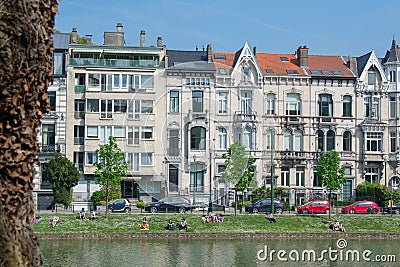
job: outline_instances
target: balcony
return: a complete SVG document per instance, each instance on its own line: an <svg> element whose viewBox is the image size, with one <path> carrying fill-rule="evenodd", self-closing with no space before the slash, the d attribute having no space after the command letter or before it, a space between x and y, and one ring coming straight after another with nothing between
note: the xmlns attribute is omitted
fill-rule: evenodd
<svg viewBox="0 0 400 267"><path fill-rule="evenodd" d="M53 153L60 152L61 148L60 150L60 145L58 144L51 144L47 145L40 145L39 148L39 153Z"/></svg>
<svg viewBox="0 0 400 267"><path fill-rule="evenodd" d="M75 91L75 93L85 93L86 87L86 85L75 85L74 89Z"/></svg>
<svg viewBox="0 0 400 267"><path fill-rule="evenodd" d="M281 124L288 125L300 125L298 126L304 125L306 124L305 119L304 117L296 116L286 116L282 118L281 123Z"/></svg>
<svg viewBox="0 0 400 267"><path fill-rule="evenodd" d="M306 158L306 152L302 151L281 151L280 154L282 160L305 160Z"/></svg>
<svg viewBox="0 0 400 267"><path fill-rule="evenodd" d="M165 63L153 60L135 60L113 59L104 59L82 58L71 58L69 64L71 66L86 66L105 67L128 68L133 68L137 67L144 68L163 68Z"/></svg>
<svg viewBox="0 0 400 267"><path fill-rule="evenodd" d="M85 117L85 112L83 111L75 111L74 116L75 119L84 119Z"/></svg>
<svg viewBox="0 0 400 267"><path fill-rule="evenodd" d="M42 181L40 185L40 189L44 190L49 189L51 190L52 188L52 186L50 182L48 181Z"/></svg>
<svg viewBox="0 0 400 267"><path fill-rule="evenodd" d="M239 122L237 121L244 122L257 122L257 116L256 112L247 113L235 112L234 119L234 121Z"/></svg>
<svg viewBox="0 0 400 267"><path fill-rule="evenodd" d="M74 145L84 145L84 137L74 137Z"/></svg>
<svg viewBox="0 0 400 267"><path fill-rule="evenodd" d="M84 164L82 163L75 163L75 167L80 171L83 172L84 168Z"/></svg>

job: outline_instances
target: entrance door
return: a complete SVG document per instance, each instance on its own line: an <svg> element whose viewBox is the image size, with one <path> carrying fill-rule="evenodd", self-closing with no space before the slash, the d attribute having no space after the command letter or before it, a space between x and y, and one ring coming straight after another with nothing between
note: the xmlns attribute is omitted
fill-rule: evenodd
<svg viewBox="0 0 400 267"><path fill-rule="evenodd" d="M136 181L121 181L121 184L122 198L138 198L139 196L138 189L138 185Z"/></svg>

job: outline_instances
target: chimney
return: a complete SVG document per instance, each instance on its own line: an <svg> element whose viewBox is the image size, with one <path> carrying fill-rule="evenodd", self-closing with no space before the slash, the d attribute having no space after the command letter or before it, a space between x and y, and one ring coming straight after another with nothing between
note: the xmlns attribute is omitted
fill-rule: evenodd
<svg viewBox="0 0 400 267"><path fill-rule="evenodd" d="M256 46L254 46L253 49L253 55L256 56Z"/></svg>
<svg viewBox="0 0 400 267"><path fill-rule="evenodd" d="M162 37L158 37L157 40L157 47L162 47Z"/></svg>
<svg viewBox="0 0 400 267"><path fill-rule="evenodd" d="M145 46L145 31L143 30L141 30L140 35L140 46L143 47Z"/></svg>
<svg viewBox="0 0 400 267"><path fill-rule="evenodd" d="M117 32L122 32L123 27L122 23L117 23L116 29L117 27Z"/></svg>
<svg viewBox="0 0 400 267"><path fill-rule="evenodd" d="M77 43L77 39L78 33L77 35L77 30L76 28L72 28L71 39L71 43L75 44Z"/></svg>
<svg viewBox="0 0 400 267"><path fill-rule="evenodd" d="M92 35L87 35L85 36L86 40L86 44L87 44L91 45L92 43Z"/></svg>
<svg viewBox="0 0 400 267"><path fill-rule="evenodd" d="M305 68L309 67L308 66L308 49L304 44L303 48L301 45L297 50L297 56L300 67Z"/></svg>
<svg viewBox="0 0 400 267"><path fill-rule="evenodd" d="M198 47L197 44L195 48L196 50L197 51L198 51Z"/></svg>
<svg viewBox="0 0 400 267"><path fill-rule="evenodd" d="M211 44L208 44L207 47L207 62L211 63L212 61L212 49Z"/></svg>
<svg viewBox="0 0 400 267"><path fill-rule="evenodd" d="M352 57L350 54L348 57L347 65L349 69L354 69L354 65L353 62Z"/></svg>

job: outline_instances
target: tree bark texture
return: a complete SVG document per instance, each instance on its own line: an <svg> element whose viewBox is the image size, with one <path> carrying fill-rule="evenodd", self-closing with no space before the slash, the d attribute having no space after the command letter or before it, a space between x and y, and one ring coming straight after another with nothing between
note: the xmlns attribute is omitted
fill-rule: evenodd
<svg viewBox="0 0 400 267"><path fill-rule="evenodd" d="M51 55L53 48L53 42L51 38L54 26L54 20L58 7L57 0L0 0L0 266L40 266L42 262L38 249L38 241L31 224L31 219L34 214L33 197L32 199L34 168L35 164L39 164L36 154L39 149L36 141L42 115L49 111L47 88L52 79L52 64Z"/></svg>

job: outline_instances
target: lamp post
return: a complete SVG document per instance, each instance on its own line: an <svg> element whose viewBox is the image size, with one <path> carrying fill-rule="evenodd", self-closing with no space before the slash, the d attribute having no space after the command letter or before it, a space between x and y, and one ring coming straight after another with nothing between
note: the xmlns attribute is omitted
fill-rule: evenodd
<svg viewBox="0 0 400 267"><path fill-rule="evenodd" d="M194 207L196 202L196 198L197 182L197 168L196 159L196 155L193 155L194 163L194 182L193 199L193 205Z"/></svg>
<svg viewBox="0 0 400 267"><path fill-rule="evenodd" d="M274 214L274 172L275 174L274 167L274 154L273 143L274 145L273 139L274 135L271 131L271 139L270 143L271 149L271 213Z"/></svg>
<svg viewBox="0 0 400 267"><path fill-rule="evenodd" d="M209 169L209 199L208 212L211 213L212 213L212 165L212 151L210 147L210 157L209 162L210 160Z"/></svg>

